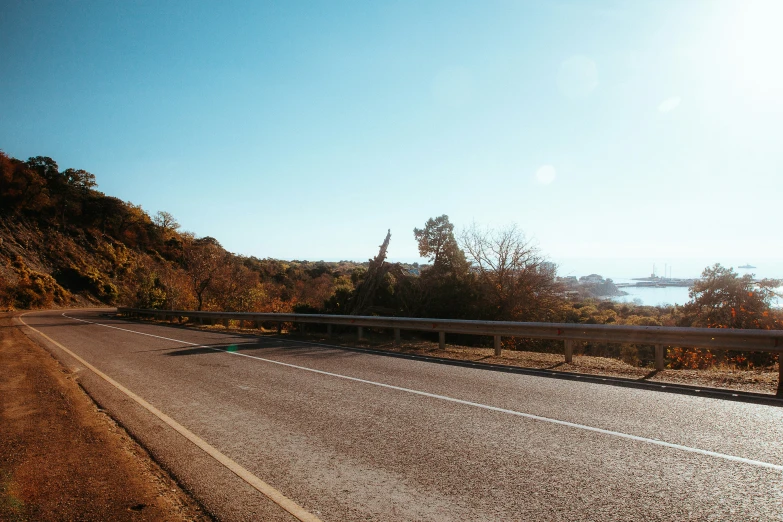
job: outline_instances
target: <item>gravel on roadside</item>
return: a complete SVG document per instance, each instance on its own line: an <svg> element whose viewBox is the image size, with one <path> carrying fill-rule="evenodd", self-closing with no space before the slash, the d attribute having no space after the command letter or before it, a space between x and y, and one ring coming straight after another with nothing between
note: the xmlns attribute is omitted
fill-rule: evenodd
<svg viewBox="0 0 783 522"><path fill-rule="evenodd" d="M52 521L69 520L92 521L205 521L211 519L197 503L119 426L96 406L79 385L75 375L61 365L43 348L29 339L11 313L2 313L0 317L0 520L19 521Z"/></svg>

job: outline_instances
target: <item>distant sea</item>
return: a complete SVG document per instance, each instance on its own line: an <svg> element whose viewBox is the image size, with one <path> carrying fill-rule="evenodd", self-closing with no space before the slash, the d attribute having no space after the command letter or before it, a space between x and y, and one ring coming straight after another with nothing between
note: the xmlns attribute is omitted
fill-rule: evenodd
<svg viewBox="0 0 783 522"><path fill-rule="evenodd" d="M606 278L610 278L616 283L634 283L633 278L649 277L654 271L657 276L683 279L698 278L706 267L719 263L725 267L732 267L739 275L752 274L756 279L769 278L783 279L783 259L762 259L758 260L732 259L709 260L705 259L677 259L656 261L644 259L589 259L571 258L569 259L552 259L558 266L558 275L563 276L572 275L578 277L596 273ZM688 287L666 287L662 288L648 287L627 287L621 289L629 295L612 298L618 302L633 302L639 299L643 305L682 305L689 301ZM749 264L756 267L752 269L741 269L737 267ZM783 307L783 299L779 299L775 306Z"/></svg>
<svg viewBox="0 0 783 522"><path fill-rule="evenodd" d="M629 295L612 297L612 300L616 302L636 302L641 301L641 304L653 306L663 305L662 306L675 304L680 305L684 304L689 301L689 288L685 287L666 287L662 288L650 287L627 287L619 289ZM615 283L635 283L635 281L621 278L613 279Z"/></svg>
<svg viewBox="0 0 783 522"><path fill-rule="evenodd" d="M719 263L725 267L732 267L739 275L752 274L756 279L767 278L783 279L783 259L754 259L734 258L724 259L690 258L655 259L641 258L553 258L549 260L557 264L557 272L559 276L572 276L579 277L597 273L605 278L610 278L616 283L634 283L633 278L649 277L654 271L657 276L683 279L698 278L706 267ZM622 288L629 295L613 298L619 302L632 302L637 299L646 305L682 305L689 301L688 287L642 288ZM390 261L427 263L425 259L389 259ZM737 268L748 264L757 267L752 269L743 269ZM783 308L783 299L779 299L775 306ZM778 292L783 294L783 286Z"/></svg>
<svg viewBox="0 0 783 522"><path fill-rule="evenodd" d="M748 273L753 274L758 278L774 278L783 279L783 259L714 259L663 259L659 260L630 258L623 259L581 258L568 258L558 259L552 259L558 266L558 275L563 276L572 275L578 277L595 273L607 278L611 278L617 282L627 279L649 277L655 268L655 274L661 277L685 278L698 278L706 267L719 263L725 267L731 267L741 275ZM737 267L749 264L757 268L751 269L741 269Z"/></svg>

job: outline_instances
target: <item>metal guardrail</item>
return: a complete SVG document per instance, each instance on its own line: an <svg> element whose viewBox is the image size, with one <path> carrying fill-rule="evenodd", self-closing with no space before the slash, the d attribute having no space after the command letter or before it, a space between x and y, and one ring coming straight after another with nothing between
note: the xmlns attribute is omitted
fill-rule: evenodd
<svg viewBox="0 0 783 522"><path fill-rule="evenodd" d="M565 362L572 362L574 341L584 341L641 344L655 346L655 370L664 370L665 346L671 346L725 350L778 352L780 376L777 395L783 395L783 330L716 329L706 328L573 324L569 323L546 323L466 320L308 314L216 312L140 309L119 307L118 312L126 315L149 316L160 318L186 317L198 320L202 323L221 321L228 326L228 321L234 320L261 323L277 323L279 331L281 323L326 324L331 335L331 325L352 326L358 328L358 337L362 338L364 327L393 329L395 342L400 342L400 330L438 332L440 348L445 347L445 333L452 333L493 336L496 355L501 355L501 337L516 337L564 341Z"/></svg>

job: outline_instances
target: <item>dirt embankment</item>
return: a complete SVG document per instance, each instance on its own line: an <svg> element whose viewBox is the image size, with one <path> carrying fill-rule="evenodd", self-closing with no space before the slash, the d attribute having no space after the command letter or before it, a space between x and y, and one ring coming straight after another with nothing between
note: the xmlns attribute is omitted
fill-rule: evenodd
<svg viewBox="0 0 783 522"><path fill-rule="evenodd" d="M365 338L357 342L354 333L330 336L322 334L294 332L285 334L290 340L299 339L315 342L432 357L541 370L553 370L558 372L621 378L648 382L678 384L764 394L775 396L778 385L779 370L775 367L744 369L723 365L705 369L670 369L655 371L651 368L630 365L620 360L598 356L574 355L572 363L565 363L563 354L557 354L509 350L503 350L502 356L495 356L493 348L487 348L447 344L444 349L440 349L438 343L417 338L405 339L399 344L393 343L388 335L365 332ZM225 329L222 325L193 327L220 331ZM244 330L249 333L258 330Z"/></svg>
<svg viewBox="0 0 783 522"><path fill-rule="evenodd" d="M200 508L123 430L97 408L68 372L43 349L25 336L9 314L0 314L0 520L19 521L79 520L83 521L194 520L210 520Z"/></svg>
<svg viewBox="0 0 783 522"><path fill-rule="evenodd" d="M385 339L368 339L361 343L349 339L337 343L355 346L360 346L374 349L468 361L525 368L555 370L559 372L622 378L649 382L679 384L765 394L775 396L778 383L778 371L774 368L742 369L725 366L718 366L704 370L669 369L658 371L628 364L622 361L605 357L574 355L572 363L565 363L563 355L523 351L503 350L502 356L495 356L493 348L480 348L455 345L447 345L442 351L436 343L418 340L404 342L397 346ZM328 337L320 337L325 342L330 342Z"/></svg>

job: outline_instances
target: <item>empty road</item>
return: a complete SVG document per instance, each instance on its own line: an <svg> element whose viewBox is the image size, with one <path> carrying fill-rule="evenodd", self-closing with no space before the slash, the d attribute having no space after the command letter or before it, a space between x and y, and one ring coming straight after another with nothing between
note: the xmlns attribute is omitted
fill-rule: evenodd
<svg viewBox="0 0 783 522"><path fill-rule="evenodd" d="M29 313L23 321L46 336L29 333L72 369L93 398L117 420L219 520L297 520L285 508L323 521L420 520L783 520L783 408L468 368L370 354L264 336L214 332L120 320L103 310Z"/></svg>

